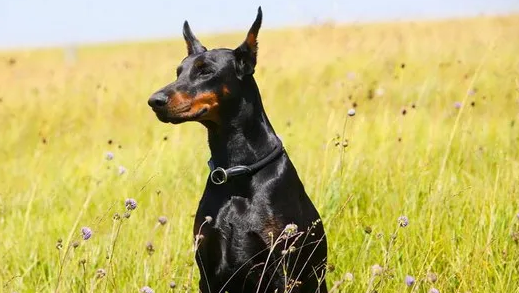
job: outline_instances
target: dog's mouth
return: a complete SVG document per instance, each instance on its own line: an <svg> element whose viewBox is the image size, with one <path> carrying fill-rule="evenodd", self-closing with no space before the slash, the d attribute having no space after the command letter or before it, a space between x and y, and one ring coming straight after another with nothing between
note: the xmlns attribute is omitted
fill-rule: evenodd
<svg viewBox="0 0 519 293"><path fill-rule="evenodd" d="M189 105L187 107L183 107L173 112L168 111L168 109L157 107L152 107L152 109L155 113L158 119L162 122L167 123L178 124L189 121L198 121L202 116L208 112L208 108L205 107L195 112L194 113Z"/></svg>
<svg viewBox="0 0 519 293"><path fill-rule="evenodd" d="M168 100L164 99L164 95L160 96L153 96L149 99L148 104L156 114L157 117L161 122L177 124L189 121L194 121L203 122L207 120L212 121L218 121L218 111L219 99L216 93L210 91L199 93L193 97L185 93L176 93L168 96Z"/></svg>

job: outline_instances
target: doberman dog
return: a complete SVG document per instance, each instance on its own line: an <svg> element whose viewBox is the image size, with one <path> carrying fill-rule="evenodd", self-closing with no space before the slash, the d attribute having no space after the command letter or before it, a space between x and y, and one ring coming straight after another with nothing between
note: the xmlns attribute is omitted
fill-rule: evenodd
<svg viewBox="0 0 519 293"><path fill-rule="evenodd" d="M161 122L177 124L189 121L198 121L207 128L211 159L209 163L211 171L195 217L194 230L196 249L195 255L200 274L200 292L276 292L327 293L325 278L327 254L327 244L324 230L319 214L307 195L295 169L266 115L254 76L258 48L257 37L262 21L262 12L259 6L257 16L243 43L235 49L219 49L207 50L193 34L188 23L184 22L183 35L187 45L188 55L177 68L177 80L165 86L150 97L148 103Z"/></svg>

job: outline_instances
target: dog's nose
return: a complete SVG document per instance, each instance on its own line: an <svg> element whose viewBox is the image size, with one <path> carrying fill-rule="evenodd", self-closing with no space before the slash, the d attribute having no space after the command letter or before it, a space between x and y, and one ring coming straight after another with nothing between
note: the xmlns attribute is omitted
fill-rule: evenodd
<svg viewBox="0 0 519 293"><path fill-rule="evenodd" d="M154 94L149 98L148 103L148 105L151 107L159 107L164 106L167 104L168 100L168 96L161 92L159 92Z"/></svg>

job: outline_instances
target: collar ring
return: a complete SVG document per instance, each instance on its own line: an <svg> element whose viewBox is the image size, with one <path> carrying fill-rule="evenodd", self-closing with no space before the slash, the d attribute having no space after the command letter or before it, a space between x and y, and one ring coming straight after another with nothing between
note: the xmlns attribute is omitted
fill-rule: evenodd
<svg viewBox="0 0 519 293"><path fill-rule="evenodd" d="M220 167L218 167L211 171L210 176L211 182L215 184L216 185L220 185L226 183L228 178L228 174L227 174L226 170Z"/></svg>

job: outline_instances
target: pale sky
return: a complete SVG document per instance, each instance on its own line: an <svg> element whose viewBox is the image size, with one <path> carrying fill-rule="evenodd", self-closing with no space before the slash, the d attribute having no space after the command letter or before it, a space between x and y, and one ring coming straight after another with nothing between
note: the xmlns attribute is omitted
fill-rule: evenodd
<svg viewBox="0 0 519 293"><path fill-rule="evenodd" d="M181 27L184 20L188 19L195 33L205 33L247 30L254 18L258 5L262 6L264 14L264 27L298 26L331 20L340 23L439 18L519 13L519 0L336 0L211 0L206 1L145 0L0 0L0 48L41 47L88 43L111 42L126 40L144 40L176 37L181 35Z"/></svg>

